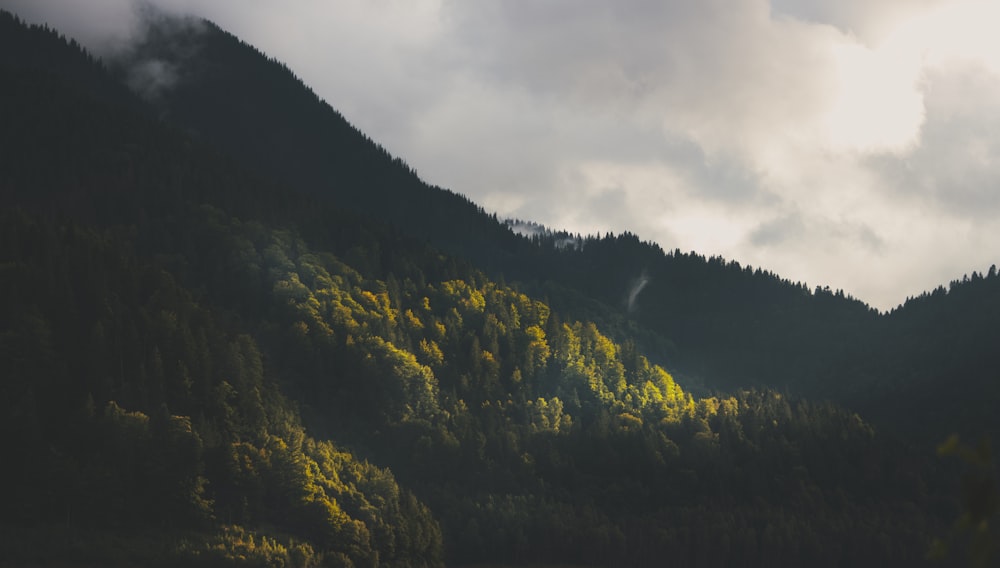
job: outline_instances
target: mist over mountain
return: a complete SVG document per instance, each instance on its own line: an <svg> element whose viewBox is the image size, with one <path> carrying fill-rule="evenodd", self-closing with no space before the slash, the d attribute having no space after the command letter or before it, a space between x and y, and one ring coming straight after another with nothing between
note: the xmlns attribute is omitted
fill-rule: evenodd
<svg viewBox="0 0 1000 568"><path fill-rule="evenodd" d="M995 515L995 481L973 487L971 512L958 498L959 463L937 458L933 447L955 432L969 442L998 432L1000 283L995 270L962 278L883 314L839 291L808 287L735 261L657 247L634 234L573 235L526 222L503 222L459 194L424 184L412 169L354 128L284 67L209 22L156 16L140 43L117 57L98 61L73 43L2 12L0 19L0 149L2 428L18 470L4 487L3 546L14 564L436 566L480 563L678 566L920 566L934 537L944 537L959 515ZM959 564L974 546L956 536L949 559Z"/></svg>

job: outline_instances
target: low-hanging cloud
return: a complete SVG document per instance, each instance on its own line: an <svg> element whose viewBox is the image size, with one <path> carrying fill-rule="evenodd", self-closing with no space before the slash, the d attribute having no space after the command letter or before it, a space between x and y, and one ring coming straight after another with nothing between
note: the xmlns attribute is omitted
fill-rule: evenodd
<svg viewBox="0 0 1000 568"><path fill-rule="evenodd" d="M430 0L338 1L151 0L160 11L206 17L283 62L364 131L413 165L429 181L458 191L502 215L535 220L553 228L583 233L630 230L665 247L725 256L773 270L789 278L843 289L883 309L971 270L985 270L1000 254L995 235L1000 202L996 161L1000 120L1000 37L991 29L1000 16L996 2L976 0L708 0L701 2L554 0L527 3ZM0 0L27 19L47 22L97 50L119 48L142 33L140 11L129 0ZM151 77L170 79L169 69L161 69Z"/></svg>
<svg viewBox="0 0 1000 568"><path fill-rule="evenodd" d="M138 62L129 68L127 76L127 82L130 88L147 100L156 100L167 90L171 89L176 83L179 76L175 65L158 59L147 59Z"/></svg>
<svg viewBox="0 0 1000 568"><path fill-rule="evenodd" d="M637 297L646 287L650 282L650 278L648 275L647 271L643 270L639 277L636 278L630 285L627 298L627 310L629 313L633 313L637 306Z"/></svg>

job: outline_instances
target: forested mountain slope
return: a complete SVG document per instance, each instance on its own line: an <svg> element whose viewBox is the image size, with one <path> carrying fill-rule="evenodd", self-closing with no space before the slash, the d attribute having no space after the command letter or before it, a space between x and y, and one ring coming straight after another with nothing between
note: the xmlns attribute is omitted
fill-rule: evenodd
<svg viewBox="0 0 1000 568"><path fill-rule="evenodd" d="M796 566L921 566L928 541L955 516L950 478L925 452L882 435L861 416L834 405L764 389L696 398L627 336L627 317L614 336L581 314L573 299L542 279L512 286L395 228L357 216L277 175L263 179L205 134L179 128L167 113L116 90L114 77L73 45L0 13L0 38L16 38L16 51L48 54L31 64L8 56L0 60L1 216L0 360L3 364L1 424L18 469L16 483L5 484L4 547L20 563L296 565L413 566L502 561L651 566ZM614 256L596 240L579 251L601 267ZM598 280L592 296L604 301L614 286ZM368 186L361 176L350 184L360 196ZM533 289L554 291L549 303Z"/></svg>
<svg viewBox="0 0 1000 568"><path fill-rule="evenodd" d="M27 29L3 12L0 38L19 38L14 53L36 53L38 62L0 65L3 80L0 146L3 150L0 277L0 357L3 367L0 401L3 434L12 444L2 517L4 562L29 563L68 562L141 565L245 563L275 565L440 565L443 553L440 527L423 504L398 485L391 474L330 443L306 436L295 404L282 395L273 369L266 367L257 342L234 317L202 302L165 269L178 257L152 248L167 234L160 227L189 212L200 195L211 193L213 202L237 201L230 189L238 185L242 199L254 196L249 179L157 123L89 57L45 30Z"/></svg>
<svg viewBox="0 0 1000 568"><path fill-rule="evenodd" d="M676 347L675 364L692 374L703 376L708 384L720 389L761 384L802 394L838 398L837 371L841 362L854 358L855 350L876 340L871 334L879 315L861 302L827 289L809 290L804 284L787 281L775 274L716 257L707 258L694 252L666 251L631 234L575 238L565 247L566 234L539 231L534 239L539 249L535 257L527 257L529 275L569 283L586 295L622 309L633 321L670 339Z"/></svg>
<svg viewBox="0 0 1000 568"><path fill-rule="evenodd" d="M123 82L142 75L142 69L151 64L166 66L176 78L168 84L153 83L138 91L171 122L227 152L249 168L300 191L324 196L344 209L383 220L414 236L431 240L439 249L471 256L486 250L480 258L514 253L521 242L508 228L463 196L424 183L411 168L348 123L346 119L299 81L285 66L208 22L151 15L143 42L112 63Z"/></svg>
<svg viewBox="0 0 1000 568"><path fill-rule="evenodd" d="M923 438L940 437L943 430L960 433L971 440L987 434L995 440L1000 438L1000 413L995 412L1000 398L1000 280L994 265L984 274L976 273L911 299L879 320L876 330L880 334L878 348L867 354L869 359L856 364L855 369L866 374L845 400L868 415L883 416L885 423L897 431Z"/></svg>
<svg viewBox="0 0 1000 568"><path fill-rule="evenodd" d="M143 42L112 65L120 79L135 85L137 73L153 63L169 68L177 80L154 88L148 85L138 88L162 119L285 188L294 188L394 228L472 263L494 278L520 283L524 291L546 299L570 318L599 321L616 340L632 339L656 361L677 370L686 382L703 390L767 386L811 398L832 399L866 411L881 424L895 423L895 417L923 412L926 406L897 393L907 388L909 362L935 352L904 338L921 333L908 326L891 324L909 319L899 316L886 317L839 291L790 282L772 273L692 252L666 251L631 234L581 237L535 230L536 238L520 236L461 196L423 183L407 165L364 136L281 65L208 22L152 18ZM936 382L966 375L968 363L983 369L993 350L980 340L975 349L963 348L964 362L942 359L920 372ZM962 412L954 404L939 414L940 422L920 433L927 441L945 436ZM996 381L981 374L955 396L994 397L981 380ZM993 301L978 308L982 317L1000 317ZM964 433L982 432L982 424L968 420ZM897 364L887 364L885 354L891 351Z"/></svg>
<svg viewBox="0 0 1000 568"><path fill-rule="evenodd" d="M147 97L167 120L207 140L251 168L289 185L329 199L338 205L391 224L413 236L429 239L437 248L460 255L494 275L503 274L506 279L538 284L531 290L549 295L569 310L585 310L581 297L609 306L597 310L621 315L631 284L645 272L650 280L633 319L665 340L674 341L688 357L682 362L693 373L708 375L718 388L759 384L793 385L826 364L816 360L828 354L814 347L872 318L864 304L839 296L809 290L768 273L749 271L718 259L663 251L630 235L587 239L575 249L528 242L460 195L425 184L401 159L395 158L356 129L284 67L210 23L152 19L143 43L114 65L124 79L151 62L170 66L179 79ZM785 362L779 370L773 363L778 357Z"/></svg>
<svg viewBox="0 0 1000 568"><path fill-rule="evenodd" d="M2 403L3 428L18 466L4 490L5 557L9 560L125 560L131 563L216 563L250 557L247 562L315 564L323 559L332 564L438 565L442 555L441 531L427 508L399 486L391 474L329 443L306 436L294 405L283 396L254 339L226 325L216 312L202 306L164 270L135 256L129 232L102 232L34 218L14 211L3 213L3 322L0 343L5 369ZM87 544L88 532L96 530L138 540L124 549L108 544L104 533ZM158 533L153 550L138 550L143 535ZM50 545L52 527L71 532Z"/></svg>

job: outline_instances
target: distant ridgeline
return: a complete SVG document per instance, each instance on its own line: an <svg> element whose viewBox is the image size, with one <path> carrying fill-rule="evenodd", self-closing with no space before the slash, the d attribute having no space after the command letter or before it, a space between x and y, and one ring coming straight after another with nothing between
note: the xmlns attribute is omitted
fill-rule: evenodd
<svg viewBox="0 0 1000 568"><path fill-rule="evenodd" d="M956 516L951 479L926 450L883 435L861 416L834 404L801 398L820 391L894 418L924 404L940 406L940 423L925 425L927 435L950 434L950 419L988 376L997 284L995 271L910 302L890 315L878 315L859 302L718 260L663 251L630 235L578 239L559 245L553 232L524 238L459 196L427 186L308 91L285 69L208 23L159 23L129 61L105 66L57 35L0 12L0 364L0 423L10 459L0 512L2 562L37 565L434 566L490 562L654 566L921 566L929 542ZM136 86L135 66L150 59L177 66L177 83L155 91ZM697 396L681 386L661 364L675 361L704 382ZM985 411L966 413L971 429L993 427ZM885 395L904 388L928 395L905 403ZM938 376L963 369L942 397ZM752 384L754 390L714 390Z"/></svg>

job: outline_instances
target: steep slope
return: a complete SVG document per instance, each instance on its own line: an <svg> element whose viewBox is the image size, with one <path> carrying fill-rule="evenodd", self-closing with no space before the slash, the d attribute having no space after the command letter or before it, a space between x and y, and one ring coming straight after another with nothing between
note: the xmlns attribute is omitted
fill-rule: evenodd
<svg viewBox="0 0 1000 568"><path fill-rule="evenodd" d="M485 261L498 254L512 254L521 242L509 229L463 196L424 183L402 160L391 155L347 122L344 117L315 95L285 67L208 22L152 16L144 42L116 65L125 81L152 63L168 67L177 79L159 89L140 89L170 120L233 155L246 166L294 188L328 198L341 207L387 222L410 234L430 240L440 249Z"/></svg>

